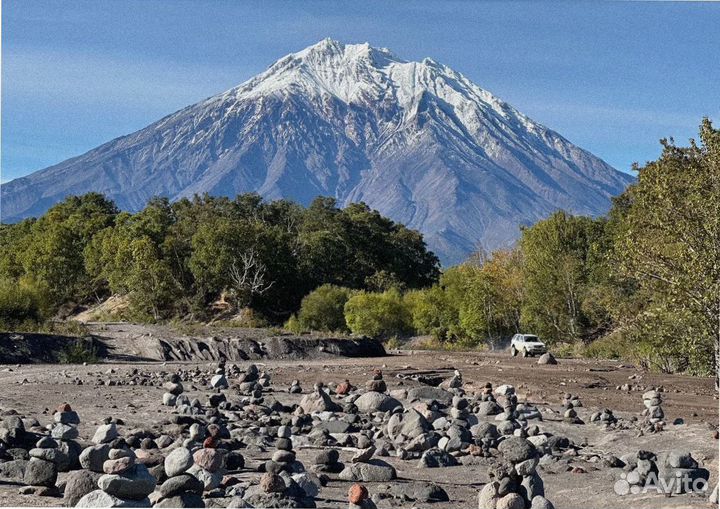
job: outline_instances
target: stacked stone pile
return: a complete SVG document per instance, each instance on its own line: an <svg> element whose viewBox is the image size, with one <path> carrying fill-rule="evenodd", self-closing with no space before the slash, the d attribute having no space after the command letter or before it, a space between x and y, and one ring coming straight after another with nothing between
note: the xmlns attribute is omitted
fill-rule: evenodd
<svg viewBox="0 0 720 509"><path fill-rule="evenodd" d="M644 393L642 397L645 408L642 413L644 420L645 430L647 431L654 432L661 431L665 424L664 419L665 415L662 406L662 394L660 390L654 389Z"/></svg>
<svg viewBox="0 0 720 509"><path fill-rule="evenodd" d="M111 448L108 454L108 458L103 465L103 470L105 474L100 477L97 482L99 489L91 492L84 496L77 502L76 507L151 507L151 503L148 497L155 489L157 482L156 478L150 473L145 465L137 462L135 453L131 450L126 448Z"/></svg>
<svg viewBox="0 0 720 509"><path fill-rule="evenodd" d="M492 469L490 473L493 480L480 491L478 498L478 509L524 509L529 507L535 509L552 509L553 505L544 497L544 484L536 470L539 460L539 454L534 445L526 439L518 437L505 437L497 447L503 462Z"/></svg>
<svg viewBox="0 0 720 509"><path fill-rule="evenodd" d="M187 471L195 464L192 452L183 446L175 449L166 456L164 462L164 471L167 478L160 487L158 496L155 501L154 507L205 507L202 497L205 487L204 483Z"/></svg>

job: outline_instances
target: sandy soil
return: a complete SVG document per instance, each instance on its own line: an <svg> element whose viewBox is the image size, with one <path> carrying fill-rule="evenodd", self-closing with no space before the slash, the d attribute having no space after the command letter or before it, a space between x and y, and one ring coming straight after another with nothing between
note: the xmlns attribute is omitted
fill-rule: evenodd
<svg viewBox="0 0 720 509"><path fill-rule="evenodd" d="M711 485L717 483L718 443L713 436L718 424L718 401L711 379L641 373L633 367L607 361L561 360L559 365L538 366L535 359L513 358L503 353L459 353L404 351L386 357L299 361L268 361L262 364L271 374L276 397L284 402L298 401L299 397L285 393L291 379L299 379L306 393L316 381L333 382L347 378L356 384L364 384L373 368L382 368L389 389L420 384L394 376L429 369L460 369L469 392L488 381L496 385L508 383L516 386L520 401L526 400L539 406L545 417L539 424L541 430L566 435L577 443L587 443L584 452L596 451L620 455L645 449L658 453L672 449L687 449L702 465L711 470ZM163 390L159 387L98 385L96 380L127 380L131 370L136 368L144 372L172 372L177 366L215 368L215 363L134 363L125 364L0 366L0 410L14 409L26 416L35 416L44 424L50 424L52 411L59 403L68 402L81 416L81 438L88 439L105 416L121 417L129 428L154 426L169 418L172 410L159 404ZM710 507L706 497L683 495L668 497L654 493L620 496L614 494L613 485L620 477L622 470L603 468L578 460L574 465L583 466L588 472L581 474L549 468L540 470L548 497L558 509L606 507L656 508L661 507ZM579 416L589 423L589 415L598 408L610 408L619 417L639 416L642 406L641 394L644 389L661 386L666 390L663 407L669 424L681 417L685 424L669 425L662 433L637 437L637 430L606 431L596 424L570 425L559 420L560 403L565 392L579 395L585 407L579 409ZM451 467L444 469L418 469L416 460L406 461L388 458L398 471L399 480L394 484L418 480L433 481L444 487L451 497L451 503L431 505L435 507L477 507L477 492L488 479L486 468L481 465ZM59 506L61 499L18 495L18 484L0 481L0 506ZM334 481L320 493L319 507L337 507L345 505L348 482ZM246 454L247 466L241 477L255 480L260 477L252 468L271 456L270 452L260 455ZM369 483L370 493L394 490L388 483ZM207 392L203 387L186 387L187 394L205 399ZM297 459L307 462L316 450L300 450ZM618 391L615 387L627 383L635 386L631 392ZM342 459L349 459L351 452L342 452ZM248 363L236 362L241 367Z"/></svg>

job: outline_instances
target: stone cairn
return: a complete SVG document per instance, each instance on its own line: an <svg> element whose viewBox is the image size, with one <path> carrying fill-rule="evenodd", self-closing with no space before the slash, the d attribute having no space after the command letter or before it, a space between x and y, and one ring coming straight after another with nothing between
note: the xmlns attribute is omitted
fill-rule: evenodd
<svg viewBox="0 0 720 509"><path fill-rule="evenodd" d="M313 465L310 467L312 471L322 474L327 473L339 473L344 469L344 465L339 460L340 456L338 450L329 448L318 452L313 461Z"/></svg>
<svg viewBox="0 0 720 509"><path fill-rule="evenodd" d="M36 443L34 448L29 451L30 460L26 466L23 481L29 486L20 492L23 494L35 494L40 495L51 494L56 491L55 486L58 474L58 465L62 453L58 448L58 444L54 438L48 437L43 437Z"/></svg>
<svg viewBox="0 0 720 509"><path fill-rule="evenodd" d="M584 422L579 418L576 410L575 409L583 406L578 396L574 396L569 393L564 394L562 407L563 409L563 420L568 423L573 424L584 424Z"/></svg>
<svg viewBox="0 0 720 509"><path fill-rule="evenodd" d="M192 452L187 447L177 447L164 458L164 473L167 478L159 488L159 497L155 502L154 507L204 507L202 495L206 485L195 476L187 472L195 464Z"/></svg>
<svg viewBox="0 0 720 509"><path fill-rule="evenodd" d="M124 444L124 440L121 439L113 442L113 447L108 450L108 458L103 464L103 470L105 474L98 479L97 484L100 489L92 491L84 496L77 502L76 507L151 507L151 503L148 497L155 489L157 481L145 465L136 461L136 454ZM110 436L107 431L98 429L106 437Z"/></svg>
<svg viewBox="0 0 720 509"><path fill-rule="evenodd" d="M388 390L385 382L383 378L382 370L376 369L372 371L372 378L366 383L366 387L367 391L382 393L384 393Z"/></svg>
<svg viewBox="0 0 720 509"><path fill-rule="evenodd" d="M537 450L531 442L522 437L507 437L499 443L498 447L503 463L496 465L490 472L492 481L484 486L478 496L478 509L524 509L528 507L535 509L552 509L553 505L544 497L544 484L536 470L539 460L539 455Z"/></svg>
<svg viewBox="0 0 720 509"><path fill-rule="evenodd" d="M607 426L610 426L617 423L617 418L613 414L612 410L606 408L594 413L590 416L590 421L593 422L604 424Z"/></svg>
<svg viewBox="0 0 720 509"><path fill-rule="evenodd" d="M660 389L656 389L645 392L642 397L645 408L642 413L644 419L643 423L644 427L643 431L650 432L661 432L665 424L664 419L664 412L662 408L662 397Z"/></svg>
<svg viewBox="0 0 720 509"><path fill-rule="evenodd" d="M164 386L166 391L163 395L162 401L164 406L176 406L178 401L178 397L184 392L184 388L182 384L180 376L176 374L171 375L169 380Z"/></svg>
<svg viewBox="0 0 720 509"><path fill-rule="evenodd" d="M289 394L301 394L302 392L302 388L301 388L299 380L295 379L296 380L293 380L288 390Z"/></svg>
<svg viewBox="0 0 720 509"><path fill-rule="evenodd" d="M697 462L689 452L675 450L657 455L647 450L641 450L634 454L630 454L620 457L621 462L624 463L623 469L627 474L624 479L632 486L656 486L669 488L671 493L679 494L691 491L694 482L703 483L706 487L710 474L709 470L699 467Z"/></svg>

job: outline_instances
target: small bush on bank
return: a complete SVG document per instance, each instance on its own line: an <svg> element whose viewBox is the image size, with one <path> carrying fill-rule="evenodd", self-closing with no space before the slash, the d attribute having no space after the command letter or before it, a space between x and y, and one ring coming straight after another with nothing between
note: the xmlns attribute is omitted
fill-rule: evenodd
<svg viewBox="0 0 720 509"><path fill-rule="evenodd" d="M90 341L82 339L77 339L65 347L65 348L60 354L59 361L64 364L98 363L98 354L97 349Z"/></svg>
<svg viewBox="0 0 720 509"><path fill-rule="evenodd" d="M319 287L303 298L299 312L289 320L286 325L287 329L297 333L309 331L338 332L348 332L348 327L346 323L344 312L345 305L352 295L352 289L326 284Z"/></svg>
<svg viewBox="0 0 720 509"><path fill-rule="evenodd" d="M19 328L26 329L36 327L43 321L43 312L42 299L39 291L30 285L6 279L0 280L0 330L13 330Z"/></svg>
<svg viewBox="0 0 720 509"><path fill-rule="evenodd" d="M345 320L352 333L360 335L366 335L372 337L381 338L409 334L412 330L412 320L409 310L398 290L390 290L382 293L376 293L362 292L350 298L345 305Z"/></svg>

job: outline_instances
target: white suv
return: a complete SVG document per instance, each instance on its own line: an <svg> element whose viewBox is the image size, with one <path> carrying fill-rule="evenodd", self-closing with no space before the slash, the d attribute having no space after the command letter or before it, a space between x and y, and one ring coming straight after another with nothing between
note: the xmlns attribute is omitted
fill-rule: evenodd
<svg viewBox="0 0 720 509"><path fill-rule="evenodd" d="M547 347L536 335L528 334L515 334L511 340L511 352L512 356L517 356L518 353L521 353L523 357L533 356L537 354L543 354L547 352Z"/></svg>

